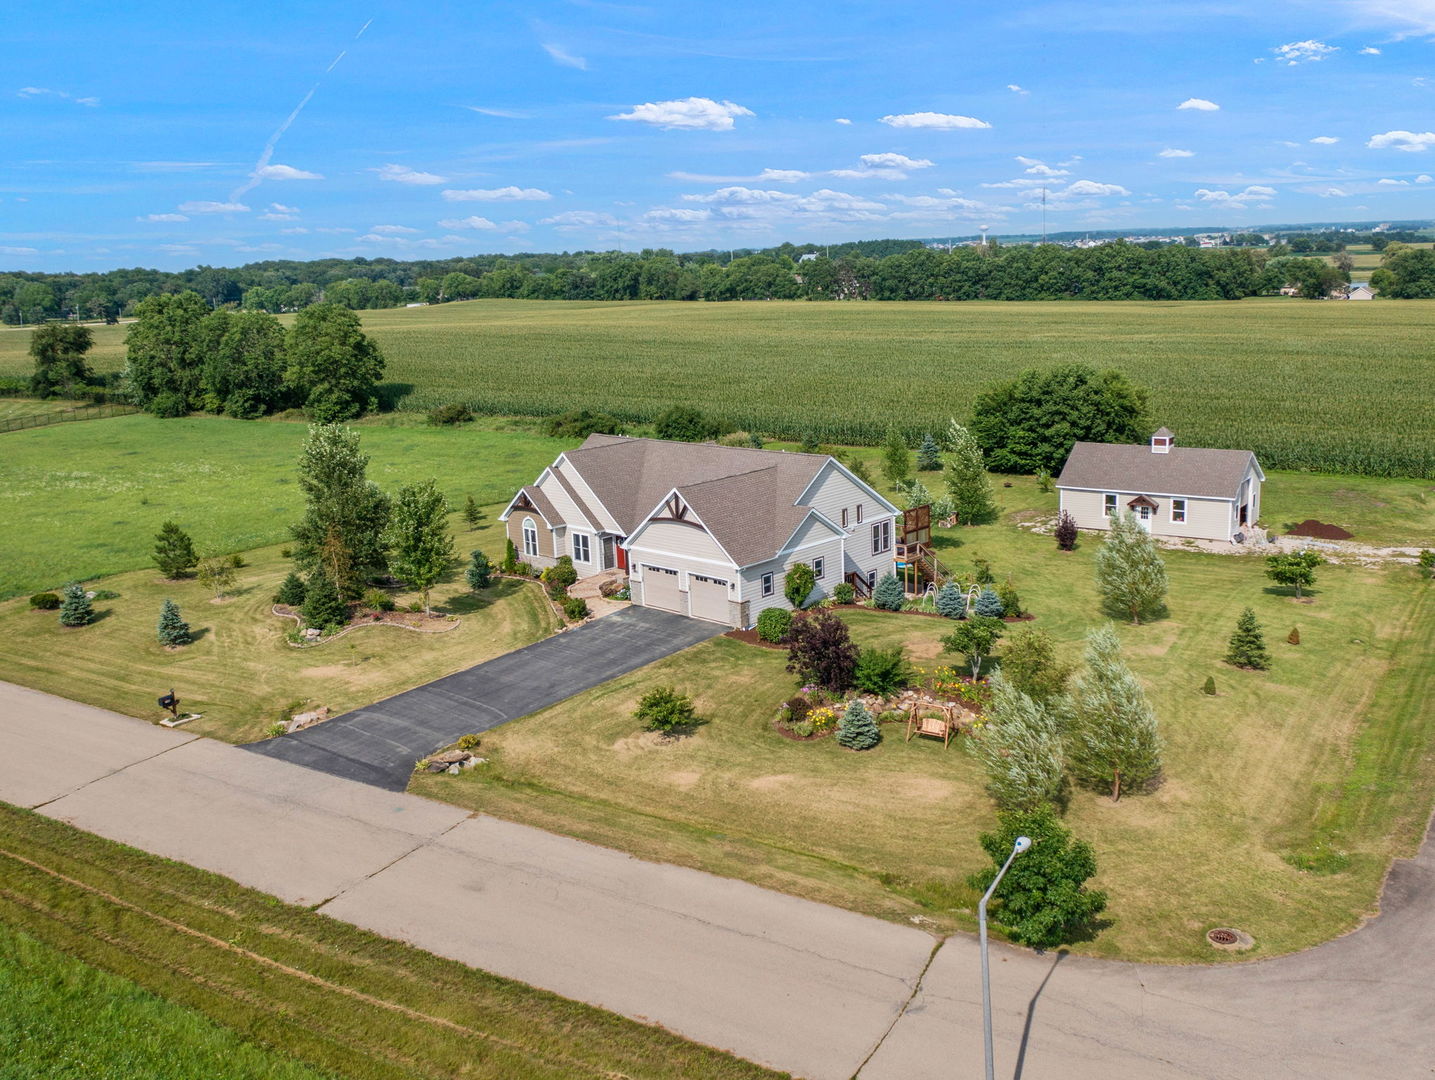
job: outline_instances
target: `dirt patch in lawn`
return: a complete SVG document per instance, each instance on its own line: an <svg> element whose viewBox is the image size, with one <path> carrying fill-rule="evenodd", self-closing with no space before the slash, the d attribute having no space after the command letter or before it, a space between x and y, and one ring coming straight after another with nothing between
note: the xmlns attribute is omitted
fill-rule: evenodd
<svg viewBox="0 0 1435 1080"><path fill-rule="evenodd" d="M640 731L622 738L611 745L610 749L621 754L643 753L676 745L679 740L671 739L660 732L652 731Z"/></svg>
<svg viewBox="0 0 1435 1080"><path fill-rule="evenodd" d="M678 771L667 774L667 780L677 786L684 789L690 789L701 779L702 773L698 771Z"/></svg>
<svg viewBox="0 0 1435 1080"><path fill-rule="evenodd" d="M1287 535L1332 540L1352 539L1354 534L1338 526L1320 522L1314 519L1306 519L1287 530Z"/></svg>

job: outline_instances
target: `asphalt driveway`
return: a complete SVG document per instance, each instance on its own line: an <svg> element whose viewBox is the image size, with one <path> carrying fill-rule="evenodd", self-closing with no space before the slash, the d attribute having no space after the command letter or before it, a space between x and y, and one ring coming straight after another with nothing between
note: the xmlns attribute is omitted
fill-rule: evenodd
<svg viewBox="0 0 1435 1080"><path fill-rule="evenodd" d="M415 761L469 733L480 733L558 702L724 632L722 626L651 609L635 606L302 731L248 745L253 752L393 791L405 790Z"/></svg>

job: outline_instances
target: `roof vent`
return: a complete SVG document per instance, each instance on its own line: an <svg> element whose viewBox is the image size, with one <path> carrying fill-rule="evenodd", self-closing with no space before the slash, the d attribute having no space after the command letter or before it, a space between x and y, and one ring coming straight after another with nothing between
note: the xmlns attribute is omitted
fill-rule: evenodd
<svg viewBox="0 0 1435 1080"><path fill-rule="evenodd" d="M1170 430L1163 426L1152 435L1150 444L1152 453L1166 454L1174 444L1174 435Z"/></svg>

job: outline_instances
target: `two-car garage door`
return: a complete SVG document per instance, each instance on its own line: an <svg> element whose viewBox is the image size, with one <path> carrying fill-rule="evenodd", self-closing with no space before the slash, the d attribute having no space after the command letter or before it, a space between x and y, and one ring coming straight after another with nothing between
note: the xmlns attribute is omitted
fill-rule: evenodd
<svg viewBox="0 0 1435 1080"><path fill-rule="evenodd" d="M728 600L728 584L727 580L689 573L689 593L686 599L679 587L679 575L676 570L644 563L642 570L643 578L643 603L647 606L724 624L730 623Z"/></svg>

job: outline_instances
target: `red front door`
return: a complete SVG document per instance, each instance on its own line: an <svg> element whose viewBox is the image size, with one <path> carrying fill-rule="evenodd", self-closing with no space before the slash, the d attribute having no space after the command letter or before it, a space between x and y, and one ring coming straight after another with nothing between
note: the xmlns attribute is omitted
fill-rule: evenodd
<svg viewBox="0 0 1435 1080"><path fill-rule="evenodd" d="M620 544L617 548L617 564L618 568L625 571L628 569L627 554L625 549Z"/></svg>

